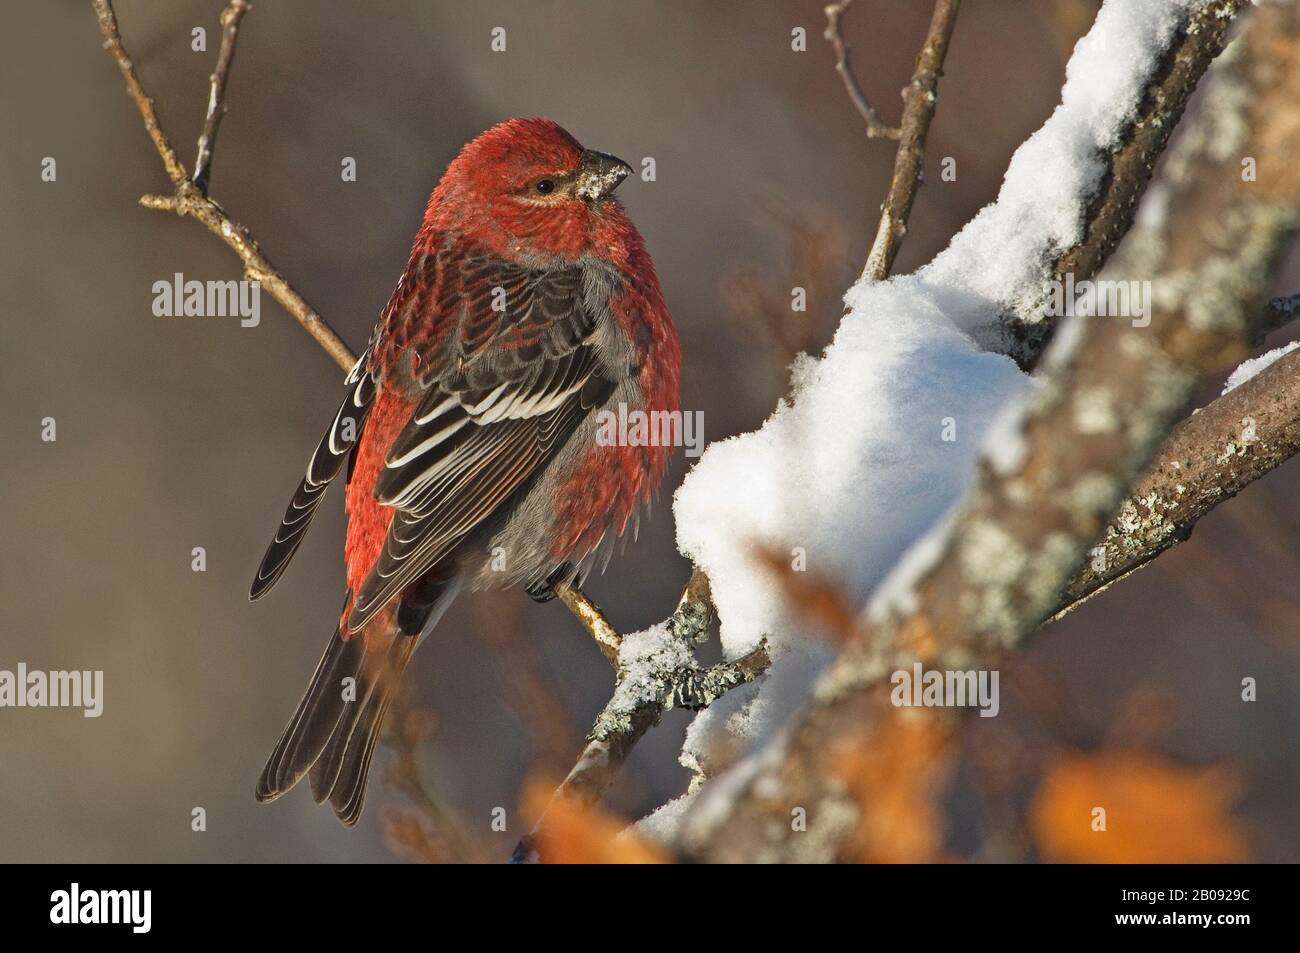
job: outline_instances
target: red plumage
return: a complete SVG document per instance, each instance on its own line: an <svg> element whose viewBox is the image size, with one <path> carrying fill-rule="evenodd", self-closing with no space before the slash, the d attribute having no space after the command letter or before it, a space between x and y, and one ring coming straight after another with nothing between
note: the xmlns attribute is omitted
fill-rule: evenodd
<svg viewBox="0 0 1300 953"><path fill-rule="evenodd" d="M258 784L258 799L274 800L309 771L317 800L329 800L344 824L354 823L363 803L366 776L379 727L412 650L461 587L524 586L534 598L548 598L555 584L583 577L654 493L667 465L670 447L605 445L596 436L600 415L619 411L676 412L681 352L649 254L639 233L610 193L632 169L618 159L588 150L549 119L518 119L499 124L464 147L432 193L405 269L376 327L366 353L348 379L348 394L314 456L253 583L253 599L271 588L296 550L331 478L348 466L347 598L338 630Z"/></svg>
<svg viewBox="0 0 1300 953"><path fill-rule="evenodd" d="M361 439L355 451L355 460L346 491L347 532L345 546L346 581L349 593L356 592L377 560L392 520L394 509L382 505L376 500L372 492L389 446L410 420L415 403L396 389L381 386L373 404ZM350 598L344 612L344 620L350 605Z"/></svg>

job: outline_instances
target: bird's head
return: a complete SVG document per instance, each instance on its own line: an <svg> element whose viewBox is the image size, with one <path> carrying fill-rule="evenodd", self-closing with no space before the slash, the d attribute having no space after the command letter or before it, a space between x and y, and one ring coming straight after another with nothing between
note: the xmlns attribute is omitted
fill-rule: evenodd
<svg viewBox="0 0 1300 953"><path fill-rule="evenodd" d="M448 168L430 200L425 223L440 231L452 230L479 239L494 252L515 260L545 262L557 259L571 261L593 249L598 255L630 225L611 194L632 171L630 165L613 156L586 149L557 123L545 118L522 118L501 122L466 145Z"/></svg>

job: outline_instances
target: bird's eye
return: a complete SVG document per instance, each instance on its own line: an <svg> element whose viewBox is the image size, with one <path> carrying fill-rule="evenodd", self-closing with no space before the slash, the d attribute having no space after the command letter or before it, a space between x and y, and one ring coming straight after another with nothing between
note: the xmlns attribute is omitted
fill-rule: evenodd
<svg viewBox="0 0 1300 953"><path fill-rule="evenodd" d="M534 184L534 188L537 193L545 195L554 191L556 184L554 180L548 178L544 178L539 180Z"/></svg>

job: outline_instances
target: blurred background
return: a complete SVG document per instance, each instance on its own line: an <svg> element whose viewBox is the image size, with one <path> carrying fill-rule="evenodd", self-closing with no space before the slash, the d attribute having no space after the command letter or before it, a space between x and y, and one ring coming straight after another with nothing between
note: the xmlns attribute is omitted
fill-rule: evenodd
<svg viewBox="0 0 1300 953"><path fill-rule="evenodd" d="M266 294L256 329L229 318L157 318L151 310L155 280L240 278L238 260L200 225L138 207L141 193L167 191L167 180L85 2L28 0L4 6L0 223L4 428L1 668L105 670L103 717L56 709L0 709L0 861L375 861L417 858L503 859L526 827L518 803L528 778L563 775L611 687L610 667L559 603L535 606L520 594L461 598L413 662L397 746L381 750L361 824L347 832L301 788L270 807L253 802L253 784L336 622L343 589L341 495L335 490L289 573L269 599L249 605L247 583L340 393L339 369ZM461 145L494 122L517 114L552 116L590 147L657 164L657 182L631 181L619 192L652 252L686 352L683 407L702 411L711 441L758 425L786 390L786 364L828 343L844 290L862 266L893 161L893 145L868 139L834 72L821 2L387 2L356 3L258 2L243 22L210 191L353 348L361 348L403 265L428 192ZM972 859L1034 859L1025 829L1023 777L1046 752L1126 746L1187 765L1225 765L1224 802L1253 860L1299 858L1297 727L1300 723L1300 462L1292 461L1204 520L1190 541L1040 635L1019 667L1005 676L1001 717L975 721L946 802L949 850ZM996 192L1010 154L1055 108L1069 50L1097 10L1094 0L967 0L960 13L928 149L929 182L919 198L896 271L922 265ZM118 1L122 37L181 157L191 165L219 40L220 0ZM674 550L670 495L688 464L679 456L641 538L587 589L622 630L641 628L669 612L689 569ZM863 87L891 123L931 6L911 0L858 0L844 25ZM689 775L675 762L687 716L673 712L638 748L610 806L630 819L681 793ZM410 799L413 768L427 797L458 822L462 844L431 844ZM787 302L793 285L808 288L809 311L791 320ZM1259 702L1239 700L1245 676L1259 679ZM506 28L507 51L490 51L492 27ZM937 176L942 157L956 158L956 182ZM207 52L191 51L191 30L207 28ZM807 30L807 52L791 51L793 28ZM57 159L57 181L41 181L43 158ZM342 158L356 159L356 182L341 181ZM57 420L57 441L40 440L44 417ZM191 831L193 808L206 809L207 831ZM206 549L207 571L191 571L196 546ZM490 829L494 808L505 808L506 831ZM1284 290L1300 287L1295 257Z"/></svg>

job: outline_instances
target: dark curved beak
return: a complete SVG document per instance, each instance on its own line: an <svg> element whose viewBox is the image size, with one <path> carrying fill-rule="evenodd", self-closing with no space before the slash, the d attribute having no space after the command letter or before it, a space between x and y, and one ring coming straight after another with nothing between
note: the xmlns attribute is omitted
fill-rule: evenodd
<svg viewBox="0 0 1300 953"><path fill-rule="evenodd" d="M588 150L582 153L578 170L576 194L580 197L592 202L600 201L614 191L618 186L634 170L625 162L615 156Z"/></svg>

